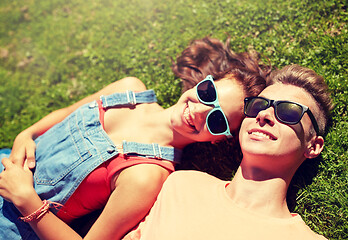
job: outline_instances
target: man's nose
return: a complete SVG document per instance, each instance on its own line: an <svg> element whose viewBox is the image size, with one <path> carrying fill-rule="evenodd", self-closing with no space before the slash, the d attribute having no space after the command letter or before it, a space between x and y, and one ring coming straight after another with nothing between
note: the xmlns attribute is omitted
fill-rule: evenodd
<svg viewBox="0 0 348 240"><path fill-rule="evenodd" d="M266 124L273 126L275 121L275 115L274 108L272 107L270 107L264 110L260 111L256 117L256 119L260 124L262 126Z"/></svg>

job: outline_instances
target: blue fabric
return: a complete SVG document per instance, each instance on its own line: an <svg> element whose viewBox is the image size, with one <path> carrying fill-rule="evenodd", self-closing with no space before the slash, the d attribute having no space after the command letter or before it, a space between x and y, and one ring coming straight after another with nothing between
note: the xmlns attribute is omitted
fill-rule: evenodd
<svg viewBox="0 0 348 240"><path fill-rule="evenodd" d="M158 101L153 90L148 90L141 92L137 92L129 91L122 93L116 93L106 96L101 96L102 104L104 108L116 106L123 106L121 105L131 106L140 103L147 103L154 102Z"/></svg>
<svg viewBox="0 0 348 240"><path fill-rule="evenodd" d="M11 151L11 149L5 148L4 149L0 149L0 160L1 162L2 158L9 158ZM2 172L4 168L2 164L0 162L1 167L0 165L0 172Z"/></svg>
<svg viewBox="0 0 348 240"><path fill-rule="evenodd" d="M36 166L34 174L34 186L41 199L45 199L64 204L78 187L85 177L102 163L110 159L118 154L117 149L100 124L98 104L94 101L79 108L65 119L51 128L35 140L36 146ZM28 224L17 219L21 216L12 203L9 203L0 198L0 239L38 239ZM162 147L157 144L145 144L130 142L124 142L125 154L135 154L147 157L162 158L171 161L179 162L181 155L181 150L176 149L169 147ZM146 91L141 93L128 92L126 94L113 94L107 97L102 96L104 108L125 104L125 100L139 103L157 101L152 91ZM9 156L9 150L6 150L3 156ZM116 99L121 99L118 104Z"/></svg>
<svg viewBox="0 0 348 240"><path fill-rule="evenodd" d="M8 158L11 152L11 149L5 148L4 149L0 149L0 160L5 157L7 157Z"/></svg>

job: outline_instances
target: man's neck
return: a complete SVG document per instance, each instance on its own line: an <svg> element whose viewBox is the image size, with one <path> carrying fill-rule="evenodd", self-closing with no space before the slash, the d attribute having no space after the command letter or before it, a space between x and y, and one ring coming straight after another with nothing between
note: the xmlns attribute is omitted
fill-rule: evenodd
<svg viewBox="0 0 348 240"><path fill-rule="evenodd" d="M287 185L286 181L280 178L272 178L264 176L261 180L259 175L256 179L251 177L252 174L247 171L252 171L251 169L247 170L242 169L240 166L231 182L226 188L227 193L234 203L243 208L248 209L257 213L272 217L285 218L292 217L288 209L286 201Z"/></svg>

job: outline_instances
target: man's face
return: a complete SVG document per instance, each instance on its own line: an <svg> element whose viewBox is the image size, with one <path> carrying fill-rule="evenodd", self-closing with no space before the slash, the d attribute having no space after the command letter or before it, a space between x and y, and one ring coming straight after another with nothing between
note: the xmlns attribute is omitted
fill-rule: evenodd
<svg viewBox="0 0 348 240"><path fill-rule="evenodd" d="M274 164L274 166L286 165L287 167L291 164L298 167L306 158L305 153L313 137L313 131L310 131L312 127L312 123L307 113L305 113L299 123L292 125L285 124L276 119L273 106L259 112L255 118L247 117L243 120L239 136L242 151L244 156L250 155L265 160L254 163L264 167L264 164ZM319 109L316 105L314 100L311 95L301 88L291 85L277 83L268 87L261 92L260 96L273 100L283 100L296 102L305 105L313 112L314 116L318 116Z"/></svg>

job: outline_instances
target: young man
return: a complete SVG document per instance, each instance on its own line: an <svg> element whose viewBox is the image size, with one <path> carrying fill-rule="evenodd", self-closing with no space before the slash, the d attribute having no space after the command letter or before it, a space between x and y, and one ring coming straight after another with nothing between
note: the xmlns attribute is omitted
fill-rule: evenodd
<svg viewBox="0 0 348 240"><path fill-rule="evenodd" d="M265 239L269 240L290 239L326 239L316 234L307 226L299 215L289 211L286 201L287 190L291 180L299 166L308 158L316 158L322 151L324 144L323 137L326 133L332 107L332 103L324 79L311 70L293 64L273 73L271 79L275 83L267 87L257 98L246 98L244 112L246 116L242 123L239 135L240 144L243 154L243 159L234 177L230 182L222 181L205 173L194 171L178 171L169 176L162 189L155 204L148 215L139 227L125 236L124 240L135 239L154 240L215 239Z"/></svg>

